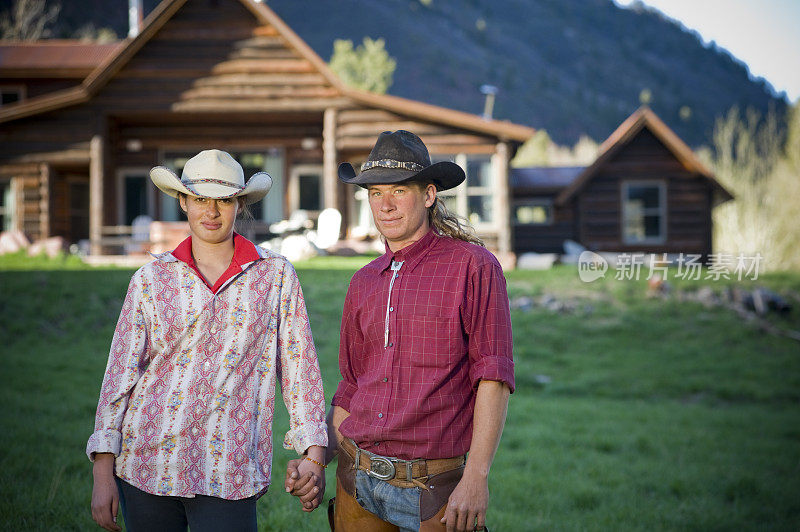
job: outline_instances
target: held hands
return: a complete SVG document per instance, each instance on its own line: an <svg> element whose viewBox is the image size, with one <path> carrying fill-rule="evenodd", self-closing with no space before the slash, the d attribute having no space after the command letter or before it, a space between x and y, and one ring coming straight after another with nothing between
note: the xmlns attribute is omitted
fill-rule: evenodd
<svg viewBox="0 0 800 532"><path fill-rule="evenodd" d="M290 460L287 465L287 472L285 482L285 491L299 498L304 512L310 512L317 508L321 503L324 495L325 487L325 477L323 467L304 457L298 459Z"/></svg>
<svg viewBox="0 0 800 532"><path fill-rule="evenodd" d="M448 532L463 531L484 530L486 514L489 499L488 478L479 474L473 474L466 469L463 477L449 497L444 518L440 521L445 524Z"/></svg>

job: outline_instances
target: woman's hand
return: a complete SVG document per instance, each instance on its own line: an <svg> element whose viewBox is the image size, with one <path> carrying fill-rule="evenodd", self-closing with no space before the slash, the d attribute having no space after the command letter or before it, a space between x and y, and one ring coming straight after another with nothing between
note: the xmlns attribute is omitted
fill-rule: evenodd
<svg viewBox="0 0 800 532"><path fill-rule="evenodd" d="M115 532L121 531L121 527L116 524L119 507L119 495L114 476L114 464L115 456L110 453L97 453L95 457L93 472L94 478L91 505L92 517L97 524L107 530Z"/></svg>
<svg viewBox="0 0 800 532"><path fill-rule="evenodd" d="M324 468L314 461L323 463L325 451L322 447L313 446L308 452L309 456L289 461L287 465L287 473L285 483L286 491L299 498L303 507L303 511L310 512L320 505L324 496L325 486L325 479Z"/></svg>

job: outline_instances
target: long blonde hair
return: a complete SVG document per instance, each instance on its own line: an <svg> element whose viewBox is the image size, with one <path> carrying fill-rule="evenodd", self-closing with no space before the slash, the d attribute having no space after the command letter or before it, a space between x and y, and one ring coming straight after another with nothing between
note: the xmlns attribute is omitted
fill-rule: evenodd
<svg viewBox="0 0 800 532"><path fill-rule="evenodd" d="M477 235L473 227L469 224L467 220L449 211L442 200L437 196L433 204L428 209L428 221L437 233L457 239L485 247L484 242Z"/></svg>

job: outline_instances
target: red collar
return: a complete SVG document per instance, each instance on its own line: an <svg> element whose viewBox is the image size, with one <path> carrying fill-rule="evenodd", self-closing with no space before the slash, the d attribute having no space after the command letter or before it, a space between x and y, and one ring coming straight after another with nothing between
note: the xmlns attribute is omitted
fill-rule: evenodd
<svg viewBox="0 0 800 532"><path fill-rule="evenodd" d="M388 268L393 260L400 262L407 261L406 271L411 268L411 264L416 264L421 257L426 253L435 242L437 238L435 230L431 227L427 233L419 240L395 252L392 252L387 242L385 246L386 253L377 260L376 264L380 270L384 270Z"/></svg>
<svg viewBox="0 0 800 532"><path fill-rule="evenodd" d="M191 235L178 245L172 253L175 258L183 262L193 269L209 288L215 293L229 280L242 271L244 266L252 262L261 258L259 253L254 244L245 238L238 234L234 233L234 253L230 265L212 287L199 271L192 255Z"/></svg>

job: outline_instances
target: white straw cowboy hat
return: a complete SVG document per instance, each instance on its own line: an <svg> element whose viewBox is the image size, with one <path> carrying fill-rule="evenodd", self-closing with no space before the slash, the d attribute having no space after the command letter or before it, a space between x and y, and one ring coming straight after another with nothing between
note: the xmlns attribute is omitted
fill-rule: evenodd
<svg viewBox="0 0 800 532"><path fill-rule="evenodd" d="M187 161L184 167L180 178L169 168L157 166L150 170L150 176L154 184L161 190L172 197L176 197L181 193L192 196L220 199L236 197L246 197L246 204L254 203L264 198L272 187L272 178L265 172L257 172L245 184L243 168L231 155L224 151L212 149L202 151Z"/></svg>

